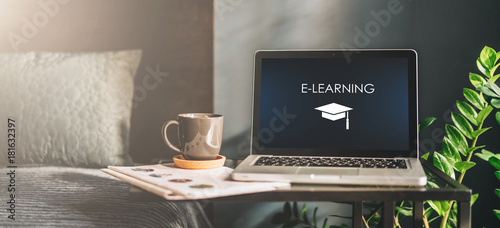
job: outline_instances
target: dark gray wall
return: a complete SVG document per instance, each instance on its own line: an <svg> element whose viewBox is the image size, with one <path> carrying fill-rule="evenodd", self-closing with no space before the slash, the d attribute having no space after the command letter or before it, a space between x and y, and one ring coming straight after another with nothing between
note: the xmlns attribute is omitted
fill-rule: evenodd
<svg viewBox="0 0 500 228"><path fill-rule="evenodd" d="M215 16L215 110L232 118L226 118L225 140L222 153L234 157L243 157L250 151L241 143L249 140L252 66L252 56L256 49L344 48L346 43L355 46L356 28L364 31L366 25L376 20L370 13L388 9L388 3L393 1L376 1L360 0L346 1L314 0L308 1L294 0L256 1L238 1L232 8L216 7ZM421 133L421 140L424 152L441 149L442 130L445 122L450 122L449 115L457 99L463 99L462 88L471 86L468 80L468 72L478 72L475 62L483 46L488 45L500 51L500 30L498 29L500 1L418 1L402 0L398 1L401 5L400 12L392 14L390 22L378 31L374 30L368 42L358 42L358 48L414 48L419 54L420 98L419 113L420 117L436 116L438 120L434 125ZM473 227L496 227L500 224L491 212L493 208L500 208L500 200L493 195L494 188L500 186L500 182L493 176L493 169L486 162L474 157L478 165L467 173L464 183L481 195L472 211ZM479 145L486 144L488 149L495 152L500 152L500 127L491 118L487 125L495 127L480 138ZM218 0L228 5L231 1Z"/></svg>
<svg viewBox="0 0 500 228"><path fill-rule="evenodd" d="M75 52L108 51L127 49L143 49L143 57L136 76L130 140L130 153L136 162L148 162L155 158L169 158L175 153L163 143L160 132L163 122L176 118L177 113L188 112L213 112L213 1L183 0L109 0L105 1L95 0L75 0L71 1L31 0L16 1L2 0L0 4L0 52L28 51ZM36 31L27 36L26 41L18 45L9 41L8 34L22 35L27 20L33 22L34 18L39 21ZM146 77L150 78L148 67L168 76L159 81L147 79L153 86L149 87L142 82ZM39 5L46 2L55 4Z"/></svg>

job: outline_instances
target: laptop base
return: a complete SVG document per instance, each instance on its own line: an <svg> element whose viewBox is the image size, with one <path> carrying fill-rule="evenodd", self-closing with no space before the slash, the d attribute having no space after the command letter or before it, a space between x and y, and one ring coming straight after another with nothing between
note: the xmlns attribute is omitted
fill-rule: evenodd
<svg viewBox="0 0 500 228"><path fill-rule="evenodd" d="M372 168L350 168L328 167L315 167L293 166L292 167L280 166L276 167L272 166L256 166L252 164L262 155L250 155L235 169L231 176L234 180L241 181L271 181L297 183L316 184L331 184L354 185L374 185L397 186L425 186L427 178L419 161L415 158L400 158L406 160L408 164L408 169Z"/></svg>

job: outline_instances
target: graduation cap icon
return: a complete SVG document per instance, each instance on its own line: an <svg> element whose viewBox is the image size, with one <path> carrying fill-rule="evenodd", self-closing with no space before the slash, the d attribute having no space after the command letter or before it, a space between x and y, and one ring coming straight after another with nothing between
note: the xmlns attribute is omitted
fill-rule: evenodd
<svg viewBox="0 0 500 228"><path fill-rule="evenodd" d="M321 111L322 113L322 117L329 120L334 121L344 118L346 119L346 130L349 130L349 117L348 112L354 108L347 107L336 103L332 103L326 105L315 108L317 110Z"/></svg>

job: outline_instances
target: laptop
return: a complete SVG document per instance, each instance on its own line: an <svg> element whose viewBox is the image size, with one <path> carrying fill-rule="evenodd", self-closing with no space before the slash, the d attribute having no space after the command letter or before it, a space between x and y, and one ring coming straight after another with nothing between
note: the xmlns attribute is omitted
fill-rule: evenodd
<svg viewBox="0 0 500 228"><path fill-rule="evenodd" d="M256 51L254 61L253 104L251 140L251 154L232 172L232 179L242 181L279 181L295 183L409 186L422 186L426 184L427 178L418 159L417 70L417 53L413 50L293 50L271 51Z"/></svg>

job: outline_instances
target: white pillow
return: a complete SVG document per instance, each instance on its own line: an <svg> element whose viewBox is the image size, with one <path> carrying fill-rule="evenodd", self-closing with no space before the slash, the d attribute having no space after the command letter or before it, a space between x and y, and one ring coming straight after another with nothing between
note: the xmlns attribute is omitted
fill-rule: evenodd
<svg viewBox="0 0 500 228"><path fill-rule="evenodd" d="M7 123L9 118L15 121L15 165L54 165L88 167L105 167L109 165L128 165L132 161L128 154L130 121L133 92L134 79L141 57L141 50L129 50L127 51L92 53L16 53L0 54L0 144L4 148L0 151L6 151L8 127ZM1 152L0 164L9 164L7 153Z"/></svg>

